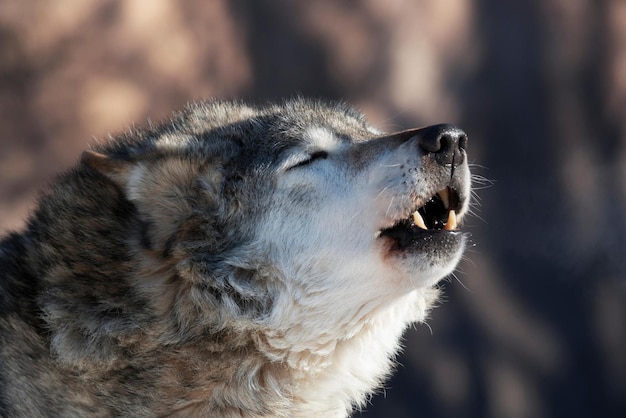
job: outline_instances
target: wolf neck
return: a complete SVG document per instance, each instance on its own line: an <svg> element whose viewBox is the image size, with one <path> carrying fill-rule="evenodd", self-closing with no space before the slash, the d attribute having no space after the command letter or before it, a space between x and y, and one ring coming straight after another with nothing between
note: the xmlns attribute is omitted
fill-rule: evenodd
<svg viewBox="0 0 626 418"><path fill-rule="evenodd" d="M392 370L393 359L399 348L399 341L404 330L410 324L424 319L429 308L437 297L437 291L433 289L413 291L394 303L371 314L359 330L350 338L325 342L326 353L319 345L298 352L283 350L283 362L290 365L290 376L297 388L298 397L293 399L297 413L292 416L346 416L355 406L364 406L368 395L382 382ZM261 351L268 350L268 356L276 356L279 352L261 344Z"/></svg>

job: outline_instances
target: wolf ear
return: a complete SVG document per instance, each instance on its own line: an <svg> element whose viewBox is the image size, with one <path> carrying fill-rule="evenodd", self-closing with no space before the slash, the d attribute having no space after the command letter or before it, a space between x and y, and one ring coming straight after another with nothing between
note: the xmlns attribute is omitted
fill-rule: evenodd
<svg viewBox="0 0 626 418"><path fill-rule="evenodd" d="M81 163L90 168L102 174L110 179L120 186L123 187L126 183L132 164L132 163L119 158L108 156L104 154L89 150L85 150L81 155Z"/></svg>

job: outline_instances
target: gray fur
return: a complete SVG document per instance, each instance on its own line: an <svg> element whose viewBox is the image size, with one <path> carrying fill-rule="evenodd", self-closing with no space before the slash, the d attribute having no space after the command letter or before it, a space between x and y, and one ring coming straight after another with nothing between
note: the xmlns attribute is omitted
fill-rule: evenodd
<svg viewBox="0 0 626 418"><path fill-rule="evenodd" d="M6 236L0 245L0 415L9 417L160 416L292 416L299 414L294 402L298 389L282 361L272 361L259 347L263 345L262 328L274 309L279 292L269 250L259 246L255 227L272 209L272 200L281 166L310 126L323 126L347 144L356 144L375 137L361 115L344 105L328 105L299 99L255 109L236 102L206 102L193 104L162 125L125 132L111 142L95 145L75 168L57 178L40 200L24 231ZM377 150L373 145L353 153L344 170L356 177ZM294 189L289 197L299 207L316 198L307 188Z"/></svg>

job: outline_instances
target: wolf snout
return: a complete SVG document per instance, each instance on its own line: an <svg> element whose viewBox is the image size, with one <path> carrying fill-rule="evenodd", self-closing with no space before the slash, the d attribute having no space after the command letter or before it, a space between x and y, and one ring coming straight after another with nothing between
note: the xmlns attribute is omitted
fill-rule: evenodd
<svg viewBox="0 0 626 418"><path fill-rule="evenodd" d="M467 145L468 138L466 133L458 127L448 124L439 124L420 129L414 132L415 138L419 147L427 156L435 161L438 165L455 167L461 165L465 159L465 149Z"/></svg>

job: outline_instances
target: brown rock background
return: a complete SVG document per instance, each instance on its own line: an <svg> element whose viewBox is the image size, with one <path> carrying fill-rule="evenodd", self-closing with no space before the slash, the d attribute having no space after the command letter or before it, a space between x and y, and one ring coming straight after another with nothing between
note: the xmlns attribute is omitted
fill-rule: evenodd
<svg viewBox="0 0 626 418"><path fill-rule="evenodd" d="M132 124L161 119L187 101L203 97L240 98L260 102L296 94L349 101L361 109L380 127L389 131L445 121L461 125L470 135L470 158L476 165L474 172L496 182L480 192L479 216L466 222L476 244L455 280L446 285L446 301L433 314L428 324L406 334L407 346L396 374L362 417L624 417L626 412L626 4L620 0L514 0L503 2L480 0L368 0L358 1L306 0L208 1L33 0L0 2L0 232L21 228L38 191L56 173L72 165L86 144Z"/></svg>

